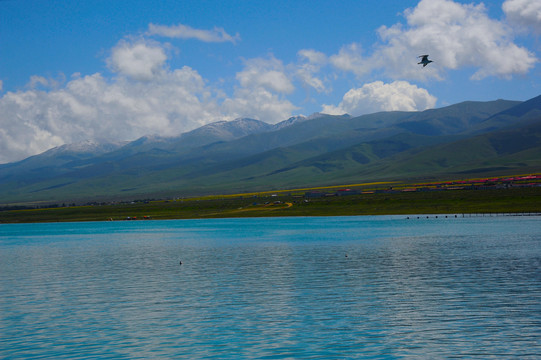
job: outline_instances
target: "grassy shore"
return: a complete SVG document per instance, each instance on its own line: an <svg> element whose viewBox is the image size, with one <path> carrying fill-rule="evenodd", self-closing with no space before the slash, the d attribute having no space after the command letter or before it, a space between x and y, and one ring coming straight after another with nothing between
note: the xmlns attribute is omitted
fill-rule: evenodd
<svg viewBox="0 0 541 360"><path fill-rule="evenodd" d="M140 221L147 217L154 219L183 219L237 217L304 216L372 215L399 214L407 215L420 214L461 214L484 213L541 213L541 187L525 187L523 188L471 190L447 190L443 191L380 193L326 197L309 199L284 193L259 195L189 199L170 201L156 201L114 205L77 206L41 209L0 211L0 223L51 222L122 220L135 217Z"/></svg>

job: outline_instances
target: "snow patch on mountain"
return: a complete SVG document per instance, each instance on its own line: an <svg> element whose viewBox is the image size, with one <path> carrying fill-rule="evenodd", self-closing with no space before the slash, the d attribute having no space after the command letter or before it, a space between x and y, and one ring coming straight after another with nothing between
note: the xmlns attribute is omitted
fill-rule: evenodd
<svg viewBox="0 0 541 360"><path fill-rule="evenodd" d="M262 121L248 118L241 118L230 121L220 121L208 124L185 134L182 136L208 136L223 140L230 140L253 134L269 131L273 129L273 126Z"/></svg>
<svg viewBox="0 0 541 360"><path fill-rule="evenodd" d="M93 156L99 155L113 151L125 145L130 142L125 141L119 142L104 142L104 143L93 140L88 140L76 143L66 144L53 148L41 154L47 156L57 156L63 154L76 154L80 155L83 154Z"/></svg>

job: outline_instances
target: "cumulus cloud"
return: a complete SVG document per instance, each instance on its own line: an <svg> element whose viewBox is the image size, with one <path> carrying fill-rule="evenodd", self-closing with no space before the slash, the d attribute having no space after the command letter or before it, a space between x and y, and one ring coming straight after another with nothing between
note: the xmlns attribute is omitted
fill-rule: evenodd
<svg viewBox="0 0 541 360"><path fill-rule="evenodd" d="M362 52L362 48L358 43L353 43L346 46L344 46L340 49L339 53L330 57L330 62L337 68L343 71L351 72L358 76L362 76L366 74L371 70L373 66L370 61L363 57Z"/></svg>
<svg viewBox="0 0 541 360"><path fill-rule="evenodd" d="M312 88L318 92L322 92L326 90L326 87L323 80L315 75L320 72L321 67L327 64L328 60L326 54L310 49L303 49L298 52L298 56L301 62L297 65L296 74L297 78L302 82L304 86Z"/></svg>
<svg viewBox="0 0 541 360"><path fill-rule="evenodd" d="M509 22L514 25L517 25L526 31L530 30L538 34L541 34L541 1L529 0L507 0L503 3L502 8Z"/></svg>
<svg viewBox="0 0 541 360"><path fill-rule="evenodd" d="M98 73L86 76L75 74L69 81L33 76L25 89L0 95L0 162L15 161L59 145L93 139L108 141L131 140L146 134L176 135L214 121L250 117L272 123L288 118L298 108L285 97L295 95L296 85L322 93L329 91L333 75L328 70L353 73L359 81L376 70L391 79L404 80L444 79L446 71L467 67L475 69L472 78L479 79L490 76L508 77L527 73L538 61L533 54L513 41L513 29L508 25L526 26L539 32L539 1L506 0L502 7L506 15L506 22L490 18L484 5L465 4L448 0L421 0L417 6L404 12L405 23L379 28L380 41L370 48L370 55L357 43L345 45L335 54L329 56L314 49L299 50L295 63L285 65L273 56L244 60L242 67L235 75L232 94L214 87L194 69L186 66L171 70L168 63L169 45L157 41L157 37L192 39L208 42L237 42L241 37L231 35L221 28L209 30L195 29L183 24L168 26L150 24L144 37L120 40L112 50L106 64L116 74L110 79ZM434 107L437 99L425 90L405 81L387 82L375 81L347 91L338 105L323 105L322 111L328 113L358 115L378 111L400 110L413 111ZM424 69L417 65L417 56L427 53L434 62Z"/></svg>
<svg viewBox="0 0 541 360"><path fill-rule="evenodd" d="M111 56L108 60L109 67L114 71L134 79L147 81L163 73L167 57L164 49L160 44L151 42L147 40L141 40L133 43L126 40L122 40L113 48Z"/></svg>
<svg viewBox="0 0 541 360"><path fill-rule="evenodd" d="M39 76L34 76L36 75L32 76L31 75L30 81L27 85L27 87L34 89L40 86L47 87L49 86L49 82L45 77Z"/></svg>
<svg viewBox="0 0 541 360"><path fill-rule="evenodd" d="M172 38L191 39L196 39L205 42L228 42L235 43L240 40L240 36L238 33L234 36L227 33L223 28L215 27L211 30L206 30L196 29L186 25L180 24L172 26L149 24L148 35L155 35Z"/></svg>
<svg viewBox="0 0 541 360"><path fill-rule="evenodd" d="M65 143L72 143L92 139L104 141L131 140L146 134L175 135L220 118L219 108L199 74L188 66L170 72L165 76L152 82L135 82L127 78L120 78L111 83L100 74L74 78L61 89L46 91L32 89L27 91L9 92L0 99L0 162L17 160Z"/></svg>
<svg viewBox="0 0 541 360"><path fill-rule="evenodd" d="M75 143L87 140L109 141L132 140L144 135L153 134L165 136L174 136L214 121L234 119L238 117L251 117L274 124L289 117L296 107L282 96L295 88L285 73L284 66L276 58L246 60L244 67L237 75L239 85L230 97L209 85L197 71L187 66L172 71L165 66L167 55L164 49L156 44L138 40L132 43L123 39L113 50L108 62L117 72L117 76L111 80L98 73L86 76L76 74L62 86L56 84L51 88L53 81L42 77L32 77L25 91L9 92L0 98L0 163L19 160L66 143Z"/></svg>
<svg viewBox="0 0 541 360"><path fill-rule="evenodd" d="M462 4L449 0L421 0L415 8L406 10L407 26L397 24L389 28L384 26L378 30L383 42L375 56L383 61L386 72L394 78L422 79L432 77L441 79L441 70L471 66L479 69L472 75L472 79L480 79L490 76L508 77L514 74L525 74L534 66L537 60L533 54L526 49L515 44L512 38L512 30L502 22L490 18L484 5ZM422 71L411 65L417 55L429 53L435 62Z"/></svg>
<svg viewBox="0 0 541 360"><path fill-rule="evenodd" d="M224 113L229 115L228 120L240 117L246 117L253 118L270 123L276 123L290 117L293 111L297 110L296 106L286 99L262 87L254 88L240 88L236 90L234 96L225 100L222 105L222 109Z"/></svg>
<svg viewBox="0 0 541 360"><path fill-rule="evenodd" d="M57 89L61 87L65 83L66 79L64 74L59 74L57 78L48 78L41 76L34 75L30 77L30 81L26 84L26 88L31 89Z"/></svg>
<svg viewBox="0 0 541 360"><path fill-rule="evenodd" d="M242 71L237 73L236 77L242 87L249 88L264 88L264 89L281 93L292 93L295 87L285 72L285 69L281 61L273 57L268 58L260 58L250 59L245 61L245 67Z"/></svg>
<svg viewBox="0 0 541 360"><path fill-rule="evenodd" d="M282 96L293 92L295 88L282 62L272 56L266 58L255 58L244 61L244 68L235 76L241 86L235 89L233 97L224 100L222 106L223 112L231 117L249 117L261 120L270 123L276 123L290 116L292 112L298 108Z"/></svg>
<svg viewBox="0 0 541 360"><path fill-rule="evenodd" d="M354 116L381 111L419 111L434 107L437 100L434 96L430 95L426 89L419 88L405 81L397 81L387 84L380 81L377 81L363 85L361 88L352 89L347 92L338 106L328 105L323 106L322 112L335 115L340 115L346 113Z"/></svg>

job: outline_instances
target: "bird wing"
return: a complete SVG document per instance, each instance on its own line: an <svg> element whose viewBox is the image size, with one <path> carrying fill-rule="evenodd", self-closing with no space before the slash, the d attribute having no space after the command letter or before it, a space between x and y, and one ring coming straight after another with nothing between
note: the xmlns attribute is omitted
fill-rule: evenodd
<svg viewBox="0 0 541 360"><path fill-rule="evenodd" d="M430 55L420 55L419 58L422 58L423 62L425 60L428 60L428 56Z"/></svg>

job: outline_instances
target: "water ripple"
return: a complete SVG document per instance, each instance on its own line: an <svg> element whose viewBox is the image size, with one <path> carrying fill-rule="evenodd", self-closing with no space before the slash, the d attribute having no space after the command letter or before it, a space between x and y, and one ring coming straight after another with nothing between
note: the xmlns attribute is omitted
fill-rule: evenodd
<svg viewBox="0 0 541 360"><path fill-rule="evenodd" d="M40 358L98 359L177 358L226 359L397 358L541 358L541 236L537 222L530 219L470 219L435 223L428 221L409 222L394 217L350 218L268 219L148 222L144 225L120 224L34 224L29 230L20 226L0 227L0 357L13 359Z"/></svg>

